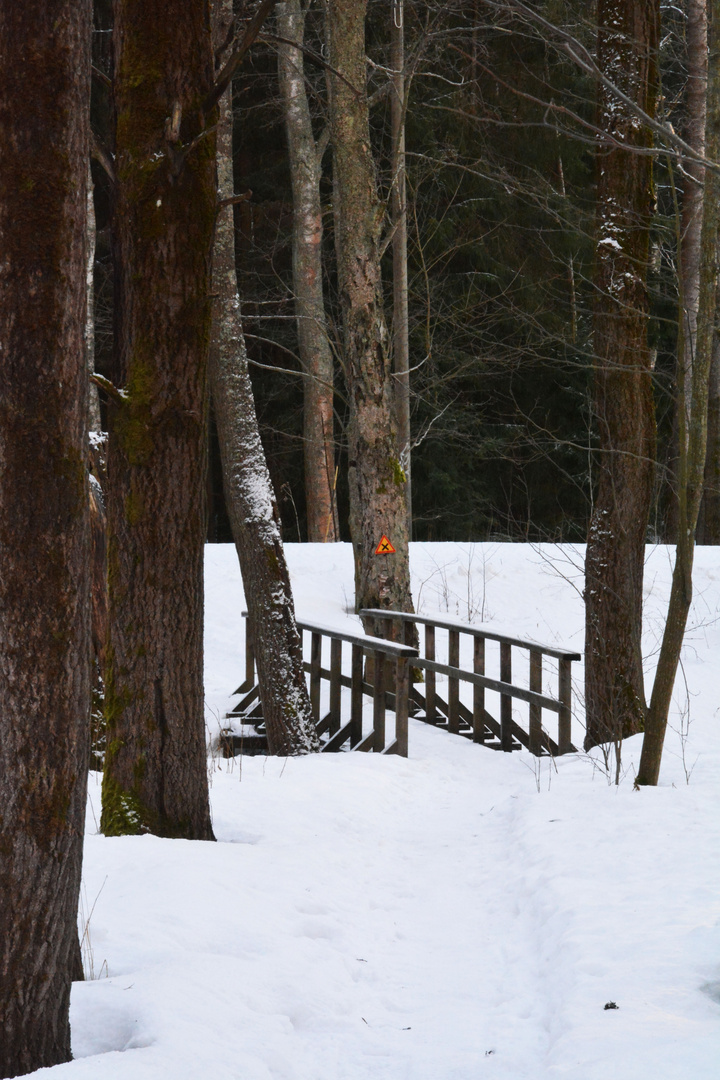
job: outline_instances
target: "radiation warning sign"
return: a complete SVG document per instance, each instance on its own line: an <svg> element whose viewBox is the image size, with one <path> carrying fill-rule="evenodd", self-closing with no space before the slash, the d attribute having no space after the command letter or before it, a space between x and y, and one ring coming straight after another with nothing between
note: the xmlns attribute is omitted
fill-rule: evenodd
<svg viewBox="0 0 720 1080"><path fill-rule="evenodd" d="M383 534L375 550L375 555L385 555L395 553L396 551L389 538L384 534Z"/></svg>

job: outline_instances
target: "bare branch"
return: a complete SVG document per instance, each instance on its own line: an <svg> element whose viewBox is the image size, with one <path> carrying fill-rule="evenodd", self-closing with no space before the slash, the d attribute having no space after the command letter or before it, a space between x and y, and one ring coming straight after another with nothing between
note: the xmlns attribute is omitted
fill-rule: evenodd
<svg viewBox="0 0 720 1080"><path fill-rule="evenodd" d="M91 69L92 77L94 78L112 91L112 80L103 72L95 66L93 65Z"/></svg>
<svg viewBox="0 0 720 1080"><path fill-rule="evenodd" d="M101 389L117 404L127 404L127 398L124 392L116 387L109 379L98 373L92 373L89 377L91 381Z"/></svg>
<svg viewBox="0 0 720 1080"><path fill-rule="evenodd" d="M215 106L230 85L235 74L247 53L255 42L266 19L275 6L277 0L262 0L243 37L234 47L228 59L218 75L213 89L204 102L203 109L205 113L210 112Z"/></svg>
<svg viewBox="0 0 720 1080"><path fill-rule="evenodd" d="M94 132L91 131L91 155L101 166L114 186L116 182L116 176L114 162L111 154L100 142Z"/></svg>
<svg viewBox="0 0 720 1080"><path fill-rule="evenodd" d="M246 191L246 192L222 199L218 201L217 207L218 213L225 207L241 203L249 200L252 196L252 190Z"/></svg>
<svg viewBox="0 0 720 1080"><path fill-rule="evenodd" d="M551 22L520 0L481 0L485 5L495 10L507 11L508 8L514 9L528 22L538 25L561 44L562 51L566 53L581 70L590 75L619 100L652 131L663 139L665 147L672 146L683 157L694 161L716 172L720 172L720 163L708 159L696 151L676 133L670 123L656 120L629 97L610 79L603 73L586 47L574 36ZM634 152L634 146L625 148Z"/></svg>

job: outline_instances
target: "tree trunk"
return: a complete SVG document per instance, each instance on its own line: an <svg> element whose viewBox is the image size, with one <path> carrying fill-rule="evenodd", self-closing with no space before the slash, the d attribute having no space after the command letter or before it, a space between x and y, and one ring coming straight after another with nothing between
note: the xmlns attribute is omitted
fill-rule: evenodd
<svg viewBox="0 0 720 1080"><path fill-rule="evenodd" d="M335 454L333 434L333 361L324 306L322 267L322 210L320 196L321 162L325 144L315 142L305 86L303 52L286 41L304 42L305 16L299 0L288 0L277 8L278 35L286 40L278 43L278 73L285 109L285 118L293 196L293 275L300 361L304 372L304 456L308 538L310 542L331 542L337 540L335 486Z"/></svg>
<svg viewBox="0 0 720 1080"><path fill-rule="evenodd" d="M408 512L408 539L412 539L412 507L409 346L408 272L407 263L407 217L405 135L406 86L404 68L404 0L392 0L391 49L391 67L393 71L393 90L391 100L392 158L393 167L391 201L393 268L393 352L396 386L398 441L401 465L406 475L406 496Z"/></svg>
<svg viewBox="0 0 720 1080"><path fill-rule="evenodd" d="M715 170L706 170L701 245L700 278L696 350L693 361L689 422L679 447L678 537L670 601L646 725L637 783L641 785L657 785L667 721L692 595L692 573L695 532L703 489L708 421L708 391L715 333L715 318L718 283L718 247L720 224L720 178ZM708 6L709 54L707 89L707 116L706 143L709 159L716 161L720 158L720 0L711 0Z"/></svg>
<svg viewBox="0 0 720 1080"><path fill-rule="evenodd" d="M249 617L247 632L253 635L262 707L271 754L299 754L319 750L303 668L302 644L295 620L291 587L281 537L279 513L260 438L248 369L237 285L232 205L219 209L214 249L213 288L216 297L210 367L211 386L220 446L226 502L241 568ZM233 193L231 90L221 98L218 136L219 198L230 199ZM224 40L232 15L232 0L214 0L214 26L216 43Z"/></svg>
<svg viewBox="0 0 720 1080"><path fill-rule="evenodd" d="M87 234L86 275L87 303L85 340L87 369L89 374L94 373L95 351L94 304L94 270L96 243L96 220L94 206L94 197L91 170L88 162L86 228ZM88 399L89 430L97 432L102 429L98 388L92 381L89 385Z"/></svg>
<svg viewBox="0 0 720 1080"><path fill-rule="evenodd" d="M676 410L684 406L685 411L684 422L687 427L691 402L692 372L696 341L700 276L700 249L702 224L704 168L695 160L685 160L683 168L683 189L679 247L679 299L683 317L680 329L677 384L682 386L682 394L676 398ZM685 140L701 157L705 151L706 88L707 72L707 19L706 0L687 0L686 49L688 72L685 94L686 121L684 135ZM665 534L667 542L676 542L678 523L678 448L679 418L675 415L666 486Z"/></svg>
<svg viewBox="0 0 720 1080"><path fill-rule="evenodd" d="M358 610L364 607L413 610L410 588L406 488L406 476L401 465L387 326L384 316L379 242L384 210L378 195L370 138L365 63L365 0L329 0L327 7L327 33L331 66L344 77L330 76L330 103L334 174L334 209L339 288L344 328L344 359L350 411L348 429L350 527L355 559L355 603ZM395 553L376 554L383 536L389 539ZM366 632L377 633L379 628L374 620L365 620Z"/></svg>
<svg viewBox="0 0 720 1080"><path fill-rule="evenodd" d="M108 459L108 567L111 629L105 675L105 708L108 728L101 827L106 834L142 833L212 840L207 783L203 685L203 546L206 529L205 488L207 445L207 362L211 322L210 271L216 200L214 113L203 115L203 104L212 87L213 63L208 0L116 0L114 25L116 137L115 233L116 267L116 369L125 389L111 394Z"/></svg>
<svg viewBox="0 0 720 1080"><path fill-rule="evenodd" d="M69 1005L73 960L78 948L77 919L86 800L90 697L90 613L87 431L87 379L84 344L86 302L85 229L89 118L91 5L77 0L29 0L0 6L0 234L3 238L0 265L0 543L0 906L0 1077L13 1077L71 1060Z"/></svg>
<svg viewBox="0 0 720 1080"><path fill-rule="evenodd" d="M651 145L651 135L603 86L599 86L598 125L630 149L602 148L598 153L596 289L597 297L594 324L595 377L594 402L598 440L597 487L586 553L586 747L621 739L642 729L645 713L641 647L643 573L646 535L653 485L655 446L655 424L647 330L646 278L653 205L651 156L631 151ZM657 0L600 0L598 7L598 62L606 75L649 114L654 115L656 95L656 59L659 17Z"/></svg>
<svg viewBox="0 0 720 1080"><path fill-rule="evenodd" d="M701 505L701 522L698 526L698 543L720 545L720 338L716 332L714 343L709 384L707 443L703 497Z"/></svg>

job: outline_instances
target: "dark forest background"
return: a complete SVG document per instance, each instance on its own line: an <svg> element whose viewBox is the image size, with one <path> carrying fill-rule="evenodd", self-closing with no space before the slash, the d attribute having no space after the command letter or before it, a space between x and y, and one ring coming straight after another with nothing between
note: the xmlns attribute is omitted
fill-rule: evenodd
<svg viewBox="0 0 720 1080"><path fill-rule="evenodd" d="M406 49L412 79L407 117L413 540L469 540L584 541L592 509L593 443L591 407L595 139L588 126L594 121L595 84L550 43L501 12L492 14L478 1L432 5L408 0L405 5ZM302 391L292 288L292 198L282 103L277 84L277 54L269 33L251 52L234 84L236 191L249 194L235 209L238 274L251 373L263 443L282 514L286 541L306 540L302 444ZM657 210L650 277L659 468L650 539L663 538L666 495L663 473L672 442L677 293L673 205L666 165L660 157L655 172ZM369 92L379 91L372 118L379 183L386 193L390 175L389 98L381 93L389 63L390 5L384 0L370 0L368 28ZM97 371L111 375L113 304L112 260L107 183L101 168L93 164L98 232L95 274ZM664 116L681 130L685 74L684 20L680 10L671 6L663 10L661 65ZM326 73L323 67L323 12L317 3L309 7L305 71L318 134L326 121ZM331 153L324 157L325 291L331 330L339 346L340 334L333 239ZM592 48L595 5L571 0L547 0L534 6ZM219 453L211 418L208 540L232 541L223 495ZM347 419L341 367L336 363L337 490L341 538L348 541L345 427ZM94 64L110 70L111 0L95 0ZM107 124L108 103L101 84L93 94L93 125L100 130ZM390 251L385 255L387 318L392 322Z"/></svg>

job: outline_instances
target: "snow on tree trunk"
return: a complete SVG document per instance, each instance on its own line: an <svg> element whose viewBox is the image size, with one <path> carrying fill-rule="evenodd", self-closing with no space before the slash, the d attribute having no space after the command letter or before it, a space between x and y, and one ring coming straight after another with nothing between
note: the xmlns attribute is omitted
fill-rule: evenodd
<svg viewBox="0 0 720 1080"><path fill-rule="evenodd" d="M348 428L350 527L355 559L355 608L384 608L412 611L409 568L406 478L401 462L388 332L384 315L380 258L380 235L384 212L378 193L370 137L366 86L365 33L365 0L329 0L327 7L327 34L331 66L344 77L330 75L330 105L333 152L334 209L339 288L344 330L344 362L350 414ZM395 554L375 554L383 535L389 538ZM366 620L366 632L379 633L374 620Z"/></svg>
<svg viewBox="0 0 720 1080"><path fill-rule="evenodd" d="M87 389L84 343L86 302L85 229L89 118L91 5L77 0L28 0L0 5L0 234L3 240L0 273L0 635L0 1077L13 1077L71 1060L69 1001L78 950L77 919L86 800L90 701L90 562L88 506Z"/></svg>
<svg viewBox="0 0 720 1080"><path fill-rule="evenodd" d="M107 834L150 832L164 836L212 840L207 782L203 682L203 547L206 530L207 372L211 316L211 252L216 210L215 142L212 130L217 114L203 115L203 104L213 85L209 3L195 0L117 0L114 25L116 138L115 232L116 266L116 379L123 387L111 400L108 457L108 560L110 631L105 674L107 737L101 828Z"/></svg>
<svg viewBox="0 0 720 1080"><path fill-rule="evenodd" d="M215 296L210 371L212 394L220 446L226 502L241 568L249 617L247 632L252 634L258 670L259 688L271 754L300 754L319 750L303 668L302 644L295 620L290 581L281 538L279 513L259 433L247 363L237 286L232 205L225 205L218 214L213 261L213 289ZM233 192L231 91L221 98L218 134L219 199L231 199ZM215 41L223 42L232 16L232 0L214 0Z"/></svg>
<svg viewBox="0 0 720 1080"><path fill-rule="evenodd" d="M641 644L643 575L646 534L654 477L655 431L650 352L647 339L648 313L646 282L653 205L652 156L631 151L651 145L652 136L614 95L601 85L598 90L598 126L629 149L601 145L597 153L597 225L594 410L598 443L596 492L588 539L585 573L586 635L585 685L587 726L586 747L623 738L641 730L645 715ZM658 26L658 0L600 0L598 7L598 62L607 76L652 116L656 101Z"/></svg>

